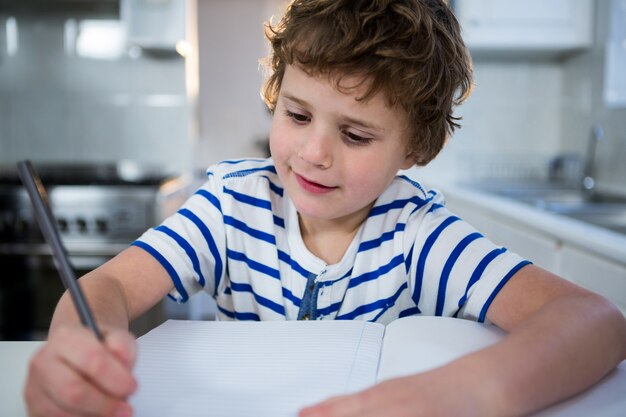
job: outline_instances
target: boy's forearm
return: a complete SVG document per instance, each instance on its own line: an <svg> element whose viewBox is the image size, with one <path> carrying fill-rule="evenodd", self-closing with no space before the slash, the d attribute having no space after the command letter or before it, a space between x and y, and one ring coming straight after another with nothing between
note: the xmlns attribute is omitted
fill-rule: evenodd
<svg viewBox="0 0 626 417"><path fill-rule="evenodd" d="M626 321L618 309L606 300L595 296L562 298L549 303L511 331L501 342L459 360L450 365L473 374L475 383L482 386L480 394L487 404L488 415L509 416L521 416L540 409L578 393L598 380L626 358Z"/></svg>
<svg viewBox="0 0 626 417"><path fill-rule="evenodd" d="M106 278L87 275L79 279L79 283L97 323L99 326L106 327L128 328L129 318L128 312L123 292L115 282ZM51 332L60 325L75 323L79 323L80 320L70 295L66 290L57 305L51 322L50 329Z"/></svg>

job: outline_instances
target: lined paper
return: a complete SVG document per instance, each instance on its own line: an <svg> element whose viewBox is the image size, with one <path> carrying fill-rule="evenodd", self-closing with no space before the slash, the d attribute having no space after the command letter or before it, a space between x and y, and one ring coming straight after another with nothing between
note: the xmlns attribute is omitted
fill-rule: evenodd
<svg viewBox="0 0 626 417"><path fill-rule="evenodd" d="M139 382L139 390L131 399L137 417L221 416L236 417L294 417L299 409L329 397L355 391L371 385L375 382L379 356L384 330L383 325L357 321L324 321L226 322L170 320L138 339L138 361L135 369Z"/></svg>
<svg viewBox="0 0 626 417"><path fill-rule="evenodd" d="M488 346L499 341L506 333L497 327L467 320L447 317L409 316L394 321L387 325L382 349L377 381L419 373L444 365L460 357Z"/></svg>

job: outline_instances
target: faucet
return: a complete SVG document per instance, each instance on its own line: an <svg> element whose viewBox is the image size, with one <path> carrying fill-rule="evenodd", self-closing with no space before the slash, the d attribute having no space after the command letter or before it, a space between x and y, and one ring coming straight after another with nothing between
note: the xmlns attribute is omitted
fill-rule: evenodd
<svg viewBox="0 0 626 417"><path fill-rule="evenodd" d="M587 198L592 198L595 192L596 181L594 177L595 175L595 161L597 144L604 139L604 129L598 125L592 125L591 132L588 142L581 182L582 189Z"/></svg>

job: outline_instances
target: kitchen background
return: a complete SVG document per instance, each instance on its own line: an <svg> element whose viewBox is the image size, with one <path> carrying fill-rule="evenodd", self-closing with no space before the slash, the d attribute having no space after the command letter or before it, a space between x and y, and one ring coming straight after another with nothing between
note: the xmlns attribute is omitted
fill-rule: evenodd
<svg viewBox="0 0 626 417"><path fill-rule="evenodd" d="M285 0L121 0L0 0L0 163L9 164L26 157L43 161L79 160L101 162L129 159L156 166L175 174L192 174L224 158L263 154L270 118L258 94L264 76L258 62L267 52L262 23L273 15L278 17ZM459 13L474 60L476 87L468 102L456 111L464 117L464 124L432 167L440 175L459 178L468 175L496 175L525 176L545 174L547 160L562 153L584 155L592 124L602 124L606 134L597 156L599 182L626 191L624 77L624 66L615 69L614 85L607 86L608 50L624 36L623 20L611 40L611 16L618 17L624 1L560 0L523 2L453 1ZM621 90L621 103L607 104L605 89ZM176 52L177 40L187 39L186 58ZM554 35L556 26L567 34Z"/></svg>
<svg viewBox="0 0 626 417"><path fill-rule="evenodd" d="M177 187L194 186L207 166L226 158L264 156L271 119L258 94L264 77L259 61L267 52L262 22L281 13L285 0L0 0L0 165L11 167L25 157L39 163L117 164L124 160L180 180ZM579 181L594 125L603 127L604 139L598 142L594 160L596 189L626 197L626 20L626 0L536 0L521 2L513 0L452 0L473 58L476 88L467 103L457 109L464 122L440 156L430 166L420 169L426 182L484 179L542 180L556 173L566 180ZM211 316L209 304L201 298L182 309L168 302L165 315ZM3 269L0 280L9 278Z"/></svg>

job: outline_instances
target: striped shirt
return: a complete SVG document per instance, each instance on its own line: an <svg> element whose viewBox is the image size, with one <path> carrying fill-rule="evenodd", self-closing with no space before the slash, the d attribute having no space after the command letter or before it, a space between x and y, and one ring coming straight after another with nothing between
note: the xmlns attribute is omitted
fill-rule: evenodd
<svg viewBox="0 0 626 417"><path fill-rule="evenodd" d="M206 291L216 299L219 320L355 319L387 323L407 315L455 316L484 322L487 309L498 291L517 270L529 262L490 241L465 222L447 210L442 194L434 190L426 191L408 171L401 172L377 200L341 260L330 266L307 250L301 236L296 208L284 191L271 159L226 160L207 169L207 180L178 211L158 226L147 231L133 244L152 254L168 272L174 284L170 297L181 303L199 291Z"/></svg>

